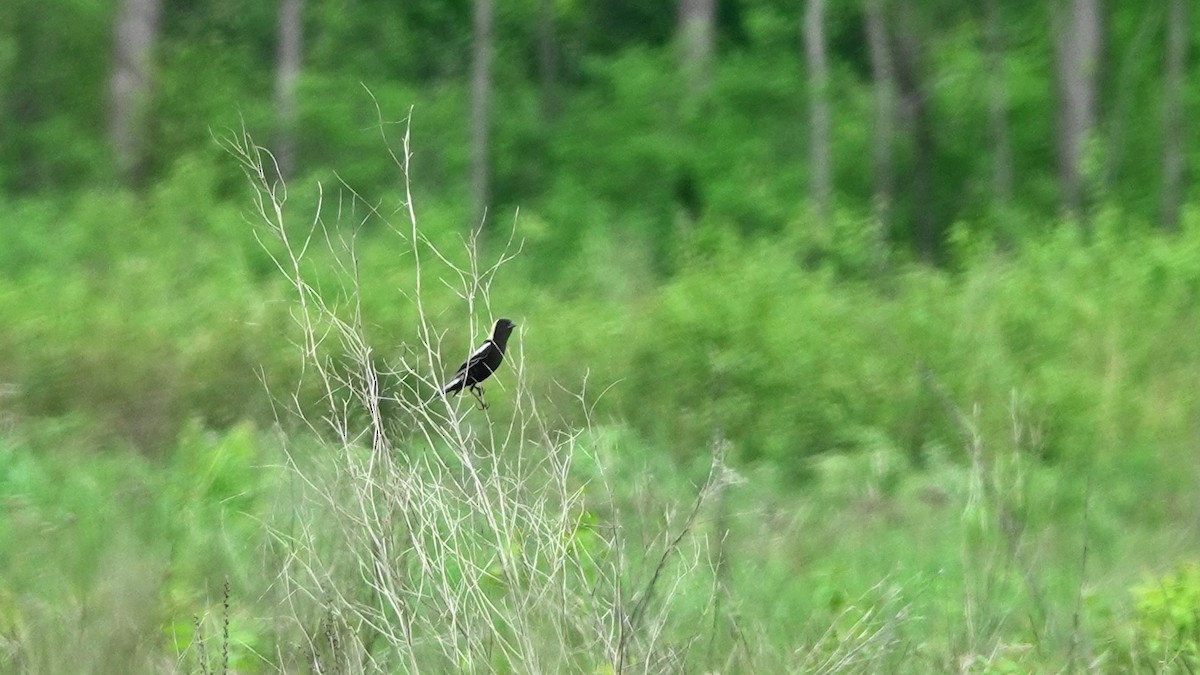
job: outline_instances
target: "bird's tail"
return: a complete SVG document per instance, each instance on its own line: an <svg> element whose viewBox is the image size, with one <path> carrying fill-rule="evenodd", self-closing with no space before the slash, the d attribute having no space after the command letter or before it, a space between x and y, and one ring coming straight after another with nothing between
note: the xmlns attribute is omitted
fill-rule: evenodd
<svg viewBox="0 0 1200 675"><path fill-rule="evenodd" d="M461 384L454 381L452 381L439 389L422 403L423 406L428 406L443 396L448 396L455 395L462 390Z"/></svg>
<svg viewBox="0 0 1200 675"><path fill-rule="evenodd" d="M460 375L461 376L457 376L447 383L440 389L440 393L444 395L449 395L461 392L465 384L465 377Z"/></svg>

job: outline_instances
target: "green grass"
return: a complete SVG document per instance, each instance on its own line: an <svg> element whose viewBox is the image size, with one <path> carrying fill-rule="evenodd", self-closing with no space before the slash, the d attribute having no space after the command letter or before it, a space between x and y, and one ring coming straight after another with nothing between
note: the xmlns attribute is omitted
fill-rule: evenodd
<svg viewBox="0 0 1200 675"><path fill-rule="evenodd" d="M1152 232L1110 208L1098 211L1090 240L1063 226L1003 252L960 231L955 266L943 271L894 262L880 274L864 236L815 246L797 231L764 241L705 232L677 251L678 269L662 278L639 247L592 241L593 262L550 284L534 247L483 287L448 266L471 261L436 207L426 237L447 257L418 267L401 215L367 215L360 203L325 204L327 233L300 263L315 311L305 317L267 253L287 253L269 240L261 250L209 166L184 162L175 177L143 195L82 194L73 204L24 202L6 212L41 227L0 228L15 246L0 246L0 583L0 670L35 673L307 671L315 662L353 672L429 670L499 671L942 672L1180 671L1195 666L1198 536L1194 421L1200 414L1196 300L1200 295L1200 229L1193 213L1178 236ZM489 388L489 414L428 404L431 382L473 344L490 307L523 325L508 366ZM737 480L703 493L714 447L721 448ZM285 214L307 227L316 192L298 188ZM358 231L355 269L338 239ZM297 345L325 335L303 365ZM54 238L53 222L74 222L70 237ZM382 390L371 395L365 373L379 374ZM346 423L342 439L325 421Z"/></svg>
<svg viewBox="0 0 1200 675"><path fill-rule="evenodd" d="M702 554L700 567L669 567L673 580L657 608L673 617L661 639L689 666L735 672L816 669L823 663L852 671L1058 672L1072 663L1116 671L1135 661L1145 667L1159 654L1195 653L1195 633L1170 630L1172 601L1187 612L1188 576L1153 582L1179 560L1195 560L1194 494L1162 492L1157 475L1083 475L1058 468L1001 444L975 469L933 455L920 468L889 451L825 457L801 491L769 470L744 471L722 500L706 504L687 540ZM80 425L45 422L0 438L0 500L7 510L0 534L0 663L8 672L202 671L202 648L214 673L224 657L240 672L271 672L280 665L301 668L308 631L281 590L279 532L296 532L295 514L314 513L275 436L243 427L219 434L192 428L168 454L173 460L152 459L129 448L79 448ZM609 430L576 450L604 465L615 494L600 489L593 465L581 462L570 481L584 491L589 527L619 528L630 551L626 584L644 583L664 533L663 512L675 528L697 486L619 430ZM1126 511L1117 496L1131 487L1173 502L1174 518ZM338 462L317 458L305 471L311 481L332 481ZM578 534L578 543L603 560L612 545ZM309 525L333 527L333 521L313 519ZM223 608L226 579L230 585L228 609ZM520 666L492 661L503 672ZM315 534L340 539L335 530Z"/></svg>

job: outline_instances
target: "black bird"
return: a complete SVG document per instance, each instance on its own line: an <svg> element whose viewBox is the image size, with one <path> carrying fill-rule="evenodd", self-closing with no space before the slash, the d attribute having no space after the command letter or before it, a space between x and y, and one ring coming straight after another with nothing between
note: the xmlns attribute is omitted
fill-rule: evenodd
<svg viewBox="0 0 1200 675"><path fill-rule="evenodd" d="M441 393L446 395L455 394L467 388L478 398L482 408L486 409L487 405L483 398L483 389L477 385L495 372L502 362L509 337L516 325L512 320L502 318L495 323L491 337L483 342L457 370L454 376L441 388Z"/></svg>

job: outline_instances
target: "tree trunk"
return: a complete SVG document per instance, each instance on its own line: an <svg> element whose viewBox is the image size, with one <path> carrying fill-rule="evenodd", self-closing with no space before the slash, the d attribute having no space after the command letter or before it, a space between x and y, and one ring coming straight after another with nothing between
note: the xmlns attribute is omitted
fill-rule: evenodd
<svg viewBox="0 0 1200 675"><path fill-rule="evenodd" d="M18 135L17 130L34 128L48 116L48 109L54 108L54 103L24 77L25 83L19 86L21 80L14 77L20 74L38 73L49 69L50 55L56 46L53 42L55 8L46 3L25 3L24 7L9 5L16 11L0 20L9 22L0 32L12 41L7 43L9 61L0 77L0 115L4 116L4 127L0 132L12 155L14 166L19 166L21 170L8 173L0 187L12 187L19 191L38 189L50 182L51 170L46 152L39 152L39 147L28 134Z"/></svg>
<svg viewBox="0 0 1200 675"><path fill-rule="evenodd" d="M715 22L716 0L679 0L679 29L682 70L693 92L705 90L711 78L711 64L715 48Z"/></svg>
<svg viewBox="0 0 1200 675"><path fill-rule="evenodd" d="M925 79L922 48L923 40L913 9L907 2L900 2L896 8L896 37L893 54L896 67L895 71L900 99L900 110L908 132L912 138L912 215L916 245L923 262L935 263L940 245L936 225L936 214L934 207L933 172L937 148Z"/></svg>
<svg viewBox="0 0 1200 675"><path fill-rule="evenodd" d="M494 25L493 0L474 0L474 41L470 103L471 143L471 194L474 226L482 230L490 198L490 137L491 71L493 55L493 35Z"/></svg>
<svg viewBox="0 0 1200 675"><path fill-rule="evenodd" d="M279 8L278 38L275 98L278 132L275 154L280 177L285 179L294 174L296 161L296 129L298 117L296 97L296 88L301 69L303 0L281 0Z"/></svg>
<svg viewBox="0 0 1200 675"><path fill-rule="evenodd" d="M1144 117L1136 112L1140 97L1138 83L1140 79L1142 64L1153 58L1153 49L1157 45L1159 20L1167 6L1161 3L1146 3L1132 6L1141 8L1137 31L1130 37L1120 41L1121 52L1106 58L1105 67L1116 75L1105 75L1106 85L1114 94L1103 101L1104 124L1098 124L1095 135L1103 138L1103 162L1100 166L1088 168L1099 170L1087 176L1086 184L1090 191L1107 194L1116 187L1129 163L1128 158L1133 154L1128 132L1129 127L1145 125Z"/></svg>
<svg viewBox="0 0 1200 675"><path fill-rule="evenodd" d="M542 98L542 116L544 121L553 121L557 116L559 108L558 87L558 66L557 33L555 17L554 0L539 0L538 9L537 44L539 77L541 82Z"/></svg>
<svg viewBox="0 0 1200 675"><path fill-rule="evenodd" d="M1096 127L1096 90L1100 51L1100 13L1098 0L1065 0L1070 4L1064 26L1058 29L1057 60L1060 95L1059 136L1060 181L1064 211L1082 218L1084 214L1086 191L1084 171L1085 154L1088 142Z"/></svg>
<svg viewBox="0 0 1200 675"><path fill-rule="evenodd" d="M805 11L803 32L805 53L808 65L810 106L811 180L812 199L822 229L829 226L831 211L831 192L830 122L828 92L828 68L824 38L825 0L809 0Z"/></svg>
<svg viewBox="0 0 1200 675"><path fill-rule="evenodd" d="M1187 41L1185 0L1169 0L1168 15L1164 94L1164 138L1162 210L1162 226L1172 231L1178 228L1184 173L1183 157L1184 133L1183 97L1184 83L1184 69Z"/></svg>
<svg viewBox="0 0 1200 675"><path fill-rule="evenodd" d="M890 235L890 223L892 206L894 199L894 150L896 105L895 76L887 33L883 0L866 0L866 20L867 38L874 84L873 91L875 107L872 146L872 164L874 180L874 205L876 217L880 229L879 238L882 245Z"/></svg>
<svg viewBox="0 0 1200 675"><path fill-rule="evenodd" d="M1003 56L1005 50L1002 25L996 0L985 0L985 23L987 50L987 70L989 82L989 130L992 147L992 172L993 198L998 206L1005 207L1011 202L1013 177L1012 160L1007 114L1008 105Z"/></svg>
<svg viewBox="0 0 1200 675"><path fill-rule="evenodd" d="M109 140L120 176L127 182L137 182L143 169L146 128L146 115L152 92L152 72L153 50L157 36L161 11L161 0L122 0L116 19L114 68L110 85L111 101Z"/></svg>

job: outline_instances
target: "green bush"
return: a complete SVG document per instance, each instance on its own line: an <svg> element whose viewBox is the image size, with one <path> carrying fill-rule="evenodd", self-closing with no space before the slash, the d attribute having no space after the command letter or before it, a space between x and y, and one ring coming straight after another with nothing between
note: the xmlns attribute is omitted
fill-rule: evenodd
<svg viewBox="0 0 1200 675"><path fill-rule="evenodd" d="M274 277L261 279L264 263L238 210L221 201L217 169L200 158L181 159L172 177L143 198L121 192L83 194L68 205L29 200L15 211L22 221L4 229L16 244L14 255L0 255L0 311L7 319L0 327L0 378L13 392L10 403L23 414L36 417L85 412L102 421L119 434L151 449L169 443L187 417L197 416L222 427L246 419L269 419L269 401L263 395L258 370L273 378L287 371L268 339L288 333L287 309L273 300L280 288Z"/></svg>
<svg viewBox="0 0 1200 675"><path fill-rule="evenodd" d="M601 388L617 383L606 395L610 411L633 424L643 436L688 457L720 435L732 441L741 460L766 460L796 469L812 454L884 445L899 448L918 463L926 446L961 447L965 432L956 418L979 408L973 431L994 439L1021 433L1021 444L1040 456L1078 466L1141 467L1142 448L1165 447L1172 453L1185 453L1188 423L1200 410L1196 398L1178 395L1200 371L1184 337L1200 328L1191 309L1200 290L1200 237L1192 230L1173 238L1130 224L1118 212L1105 212L1091 241L1065 226L1010 253L982 247L956 272L902 265L879 278L854 274L869 242L863 239L810 260L799 238L715 239L661 285L634 273L635 265L614 265L567 300L543 290L529 338L539 343L534 366L576 382L586 365Z"/></svg>
<svg viewBox="0 0 1200 675"><path fill-rule="evenodd" d="M1200 665L1200 563L1183 563L1167 574L1134 587L1134 642L1132 653L1144 663L1160 671L1181 671L1194 672Z"/></svg>
<svg viewBox="0 0 1200 675"><path fill-rule="evenodd" d="M262 523L275 492L271 442L248 424L218 434L190 424L168 463L151 459L125 445L105 443L88 421L73 417L52 422L24 423L20 433L0 433L0 503L6 514L0 521L0 668L6 672L105 672L154 669L149 665L191 643L193 620L222 615L221 588L228 578L232 591L233 659L240 662L261 647L261 627L254 608L264 586ZM208 628L210 640L221 631Z"/></svg>
<svg viewBox="0 0 1200 675"><path fill-rule="evenodd" d="M805 457L826 450L853 448L868 430L882 428L907 447L909 439L902 426L922 404L919 375L923 346L913 340L923 316L903 313L904 305L877 296L867 285L840 281L824 271L805 271L787 248L764 244L739 254L689 268L664 285L631 335L632 362L625 410L632 420L688 455L709 444L717 434L732 440L744 460L761 459L794 467Z"/></svg>

